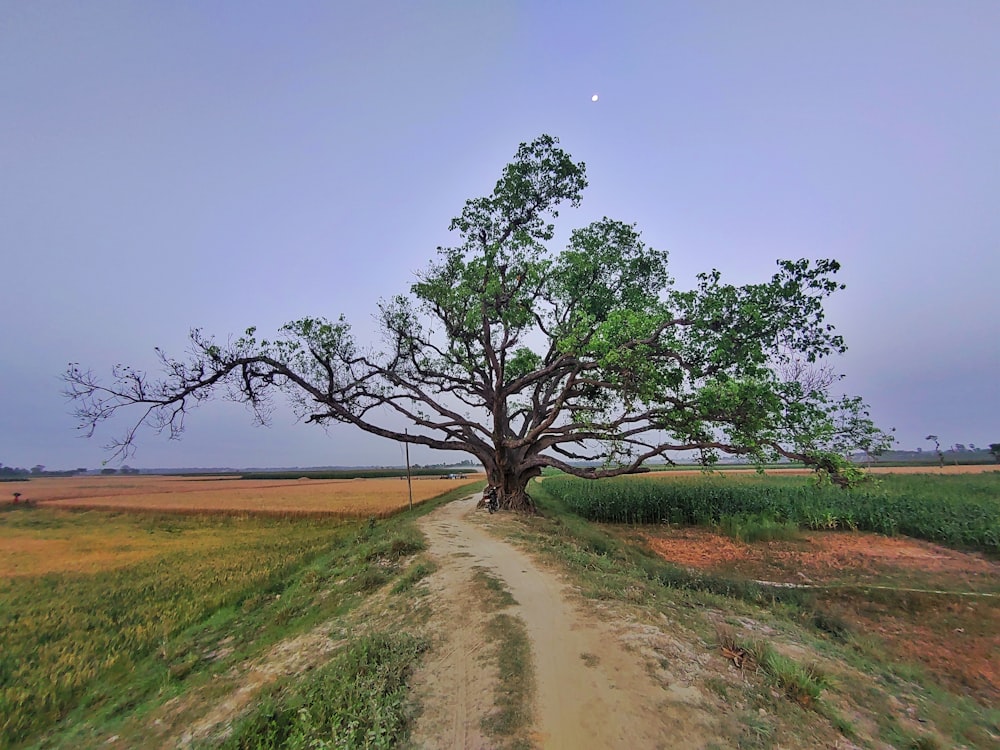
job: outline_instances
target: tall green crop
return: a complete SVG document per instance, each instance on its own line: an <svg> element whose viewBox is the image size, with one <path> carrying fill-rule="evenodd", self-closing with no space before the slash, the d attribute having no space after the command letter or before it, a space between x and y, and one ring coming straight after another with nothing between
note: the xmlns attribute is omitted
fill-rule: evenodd
<svg viewBox="0 0 1000 750"><path fill-rule="evenodd" d="M827 487L817 487L801 477L751 477L715 476L699 478L663 477L635 477L593 481L562 477L547 478L545 487L581 517L600 522L644 524L668 523L689 524L719 524L724 517L761 516L811 529L862 529L889 535L900 533L957 547L1000 554L1000 471L974 475L889 475L877 484L848 491Z"/></svg>

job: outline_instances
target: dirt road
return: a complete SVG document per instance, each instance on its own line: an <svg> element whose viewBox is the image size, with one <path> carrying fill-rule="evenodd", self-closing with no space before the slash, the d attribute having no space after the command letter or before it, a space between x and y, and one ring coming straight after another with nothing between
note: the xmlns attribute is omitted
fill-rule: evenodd
<svg viewBox="0 0 1000 750"><path fill-rule="evenodd" d="M656 653L679 655L683 649L664 634L613 620L609 612L577 596L552 572L515 547L490 535L466 517L474 511L475 497L442 507L421 521L431 552L439 567L428 583L434 591L434 626L440 643L415 678L415 689L424 707L412 737L417 748L491 748L479 724L493 708L495 675L481 657L490 650L482 629L486 616L472 580L477 568L484 568L506 584L517 603L505 611L521 619L530 638L535 682L534 745L544 748L696 748L708 744L714 719L702 693L648 658Z"/></svg>

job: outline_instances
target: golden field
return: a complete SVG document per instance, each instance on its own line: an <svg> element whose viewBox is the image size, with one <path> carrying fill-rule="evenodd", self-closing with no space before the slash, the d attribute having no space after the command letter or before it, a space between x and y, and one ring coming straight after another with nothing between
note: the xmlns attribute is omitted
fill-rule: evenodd
<svg viewBox="0 0 1000 750"><path fill-rule="evenodd" d="M213 526L198 526L165 532L157 528L143 526L124 516L111 517L102 514L99 518L83 518L92 514L61 514L57 520L47 517L43 524L29 526L0 522L0 579L15 577L65 573L90 575L103 571L123 568L142 562L174 553L196 556L216 554L236 541L242 546L260 544L265 538L262 529L255 525L240 525L222 534Z"/></svg>
<svg viewBox="0 0 1000 750"><path fill-rule="evenodd" d="M124 476L38 478L29 481L4 483L1 489L9 502L15 492L21 492L21 501L30 501L44 507L194 513L260 513L272 515L305 514L349 516L386 516L407 506L409 499L405 478L347 479L247 480L230 477L195 477L140 475ZM413 478L413 503L420 503L457 487L483 480L484 474L470 474L459 479Z"/></svg>

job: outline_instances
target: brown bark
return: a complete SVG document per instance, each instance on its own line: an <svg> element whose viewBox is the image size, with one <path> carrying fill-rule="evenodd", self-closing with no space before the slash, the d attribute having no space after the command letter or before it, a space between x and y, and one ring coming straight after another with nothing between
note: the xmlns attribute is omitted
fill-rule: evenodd
<svg viewBox="0 0 1000 750"><path fill-rule="evenodd" d="M537 509L527 490L527 486L531 479L541 474L541 470L538 466L526 469L515 463L510 456L501 455L492 465L486 467L489 483L497 488L498 505L501 510L508 510L529 515L537 513Z"/></svg>

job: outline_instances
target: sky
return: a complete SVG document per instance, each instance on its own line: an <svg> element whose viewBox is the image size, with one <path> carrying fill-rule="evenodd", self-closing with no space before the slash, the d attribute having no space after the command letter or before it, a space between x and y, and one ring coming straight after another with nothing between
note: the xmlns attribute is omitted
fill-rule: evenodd
<svg viewBox="0 0 1000 750"><path fill-rule="evenodd" d="M0 0L0 255L4 292L0 300L0 464L98 468L109 454L101 447L125 425L114 423L89 440L79 436L59 378L70 361L106 374L116 362L152 369L155 346L180 355L194 326L224 339L254 325L265 337L302 315L347 316L360 342L378 343L373 317L378 300L406 291L440 246L454 243L446 228L467 199L487 194L519 144L547 132L587 168L590 185L579 209L562 211L554 250L572 229L605 215L637 224L647 244L668 250L678 288L689 287L697 272L717 268L733 284L765 281L779 258L837 258L846 288L827 304L828 315L850 347L836 362L846 392L863 396L879 426L895 428L899 449L934 448L925 438L936 433L943 445L1000 442L1000 66L1000 4L992 0L789 2L249 2L63 2ZM269 428L257 427L241 405L216 400L191 414L182 441L145 433L128 463L137 467L238 467L402 464L401 446L342 425L324 431L279 408ZM415 449L411 460L427 463L466 456Z"/></svg>

